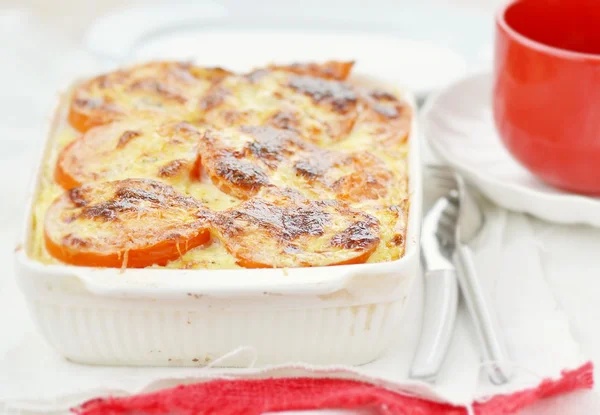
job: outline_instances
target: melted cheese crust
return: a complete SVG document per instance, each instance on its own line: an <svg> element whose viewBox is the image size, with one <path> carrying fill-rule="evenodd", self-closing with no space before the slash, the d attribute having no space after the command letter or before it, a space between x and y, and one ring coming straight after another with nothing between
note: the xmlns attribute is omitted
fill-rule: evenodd
<svg viewBox="0 0 600 415"><path fill-rule="evenodd" d="M219 141L237 152L253 143L252 134L240 133L240 127L247 125L274 127L287 130L304 142L300 151L288 143L275 169L269 165L269 160L249 152L242 158L263 169L271 184L295 189L310 200L337 199L346 202L351 208L373 216L379 220L379 243L365 262L381 262L395 260L403 256L409 203L407 156L412 109L396 92L367 90L352 83L336 81L334 76L313 78L295 68L277 66L243 75L234 74L219 78L209 89L203 79L201 89L205 95L191 97L199 103L197 112L187 105L184 116L179 110L173 114L174 120L190 122L207 135L227 135L228 139ZM27 249L32 257L44 263L61 263L47 251L44 241L44 222L49 206L66 191L55 179L56 165L62 151L81 137L81 133L68 123L68 108L62 107L59 114L59 124L51 140L43 162L38 194L34 202L31 239ZM194 198L213 211L224 211L243 204L251 195L241 195L218 186L207 168L201 168L197 179L183 173L164 181L183 193ZM213 233L212 243L192 249L168 264L167 268L227 269L240 267L237 260ZM126 171L126 177L161 180L155 173L149 174L148 168L134 163ZM166 161L182 158L165 147L160 157ZM134 102L135 96L130 100L122 88L117 91L125 102ZM200 144L200 160L208 153ZM326 168L319 164L324 157Z"/></svg>

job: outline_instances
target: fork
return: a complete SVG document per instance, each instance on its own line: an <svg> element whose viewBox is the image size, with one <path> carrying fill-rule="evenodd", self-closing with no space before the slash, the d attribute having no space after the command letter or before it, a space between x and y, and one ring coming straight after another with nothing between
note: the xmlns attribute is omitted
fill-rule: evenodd
<svg viewBox="0 0 600 415"><path fill-rule="evenodd" d="M469 245L477 238L485 223L485 217L479 205L481 197L476 191L467 185L460 175L445 167L429 166L430 173L440 182L444 183L450 190L447 197L454 199L458 196L457 205L459 210L447 209L443 212L447 215L446 222L450 224L456 223L455 234L446 236L455 240L454 262L457 267L457 273L460 287L479 339L482 357L486 365L488 376L491 382L498 385L508 382L512 375L509 356L497 320L485 291L481 285L473 259L473 254ZM445 233L451 232L452 226L444 226L437 230Z"/></svg>

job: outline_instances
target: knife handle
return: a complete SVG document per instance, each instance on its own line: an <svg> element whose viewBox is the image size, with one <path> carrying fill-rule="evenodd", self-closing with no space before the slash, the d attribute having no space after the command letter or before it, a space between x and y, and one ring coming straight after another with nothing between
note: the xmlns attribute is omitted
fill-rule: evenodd
<svg viewBox="0 0 600 415"><path fill-rule="evenodd" d="M456 272L452 270L435 270L424 273L424 308L421 332L418 347L412 365L410 374L411 378L431 381L435 379L448 349L449 343L453 332L457 309L458 287Z"/></svg>
<svg viewBox="0 0 600 415"><path fill-rule="evenodd" d="M496 317L484 290L479 281L474 264L472 250L466 245L458 244L455 252L458 275L462 293L475 327L482 349L482 357L485 363L489 363L487 370L490 381L499 386L509 381L512 375L512 369L506 346Z"/></svg>

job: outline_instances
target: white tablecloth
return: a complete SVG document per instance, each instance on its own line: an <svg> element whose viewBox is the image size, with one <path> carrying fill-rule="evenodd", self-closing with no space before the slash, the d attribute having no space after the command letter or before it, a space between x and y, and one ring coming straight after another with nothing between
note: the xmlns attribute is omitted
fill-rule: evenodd
<svg viewBox="0 0 600 415"><path fill-rule="evenodd" d="M76 51L74 41L59 32L48 31L48 27L40 27L25 14L16 11L0 13L0 48L6 56L0 68L2 91L0 102L0 113L4 114L0 123L0 189L4 197L0 210L1 235L0 240L0 257L6 265L6 272L0 278L0 330L13 333L16 326L26 332L33 329L22 298L16 289L12 269L12 253L21 221L26 185L29 178L29 170L34 164L35 150L43 138L43 123L60 83L76 74L92 69L96 63ZM579 343L584 354L600 365L600 333L597 329L597 323L600 319L600 230L579 226L564 226L546 223L524 215L509 214L506 227L521 226L530 227L536 240L529 249L539 256L545 279L561 309L566 313L572 335ZM600 413L600 391L575 393L541 402L522 412L521 415L542 415L573 413L582 414ZM21 343L22 338L1 336L0 341L0 356ZM505 235L504 244L512 243L510 235Z"/></svg>

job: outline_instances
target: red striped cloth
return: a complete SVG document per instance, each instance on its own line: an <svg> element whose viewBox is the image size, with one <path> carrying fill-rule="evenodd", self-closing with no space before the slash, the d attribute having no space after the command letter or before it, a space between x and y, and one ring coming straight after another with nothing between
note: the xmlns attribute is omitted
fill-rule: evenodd
<svg viewBox="0 0 600 415"><path fill-rule="evenodd" d="M370 384L349 380L338 379L290 378L273 378L257 380L219 380L182 386L147 394L121 398L100 398L89 401L72 411L80 415L206 415L210 414L229 415L258 415L268 412L291 410L326 409L372 409L375 413L386 415L465 415L467 409L407 396ZM575 370L564 372L559 380L545 380L535 388L507 395L498 395L487 401L472 405L476 415L502 415L512 413L542 398L593 386L593 366L591 362Z"/></svg>

